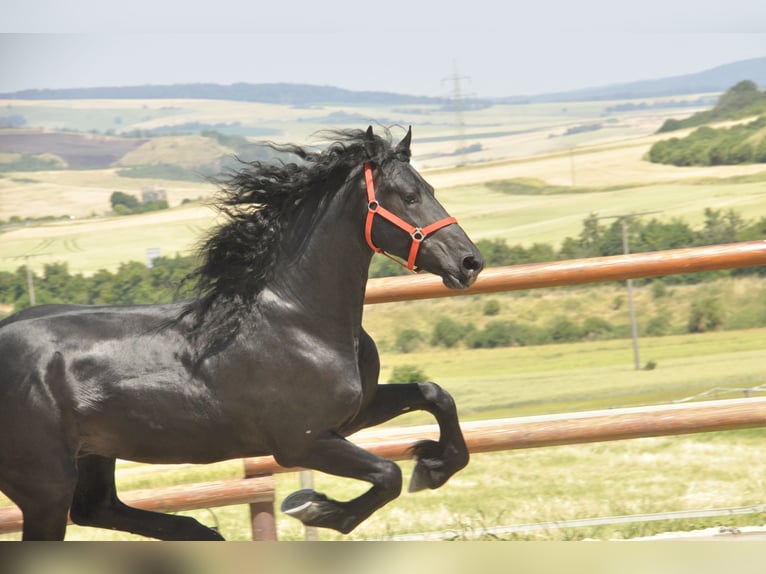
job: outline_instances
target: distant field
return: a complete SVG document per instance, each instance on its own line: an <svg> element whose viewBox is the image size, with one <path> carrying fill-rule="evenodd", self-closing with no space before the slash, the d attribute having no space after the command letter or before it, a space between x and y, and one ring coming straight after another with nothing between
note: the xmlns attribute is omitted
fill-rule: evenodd
<svg viewBox="0 0 766 574"><path fill-rule="evenodd" d="M662 211L652 216L665 220L681 217L696 227L702 222L704 208L734 209L749 221L766 215L766 186L763 182L718 184L706 182L697 184L678 183L651 185L606 191L545 195L510 195L492 190L483 185L449 188L438 192L440 200L474 239L502 238L513 244L550 243L558 246L566 236L575 236L580 232L583 220L591 214L608 215L644 211ZM29 263L38 271L48 261L67 261L72 271L90 274L101 268L114 269L125 260L144 260L146 248L160 248L163 254L189 253L204 233L215 221L215 212L203 205L186 205L169 211L118 218L91 218L13 229L2 234L0 245L0 269L14 270L21 264L19 256L36 255ZM180 197L198 197L213 189L188 185L168 194L177 206ZM108 203L109 187L100 191L89 192L95 197L91 205ZM88 196L83 190L78 196L83 199Z"/></svg>
<svg viewBox="0 0 766 574"><path fill-rule="evenodd" d="M199 206L185 206L175 210L155 212L143 215L80 220L23 228L5 233L0 244L0 269L13 270L25 264L24 255L29 256L29 264L36 269L41 269L46 262L66 262L73 273L91 274L100 269L115 270L121 262L146 260L147 250L159 248L161 255L172 256L176 254L188 255L194 251L197 242L215 219L215 213L208 208Z"/></svg>
<svg viewBox="0 0 766 574"><path fill-rule="evenodd" d="M498 106L464 113L463 137L458 137L455 114L429 105L395 109L358 106L318 106L306 108L239 102L167 100L149 101L3 101L7 113L23 114L31 127L111 130L117 133L187 124L216 125L225 132L271 131L276 141L319 142L310 135L326 127L363 127L368 123L414 125L414 162L437 190L440 199L475 239L501 237L512 243L558 243L579 232L582 221L591 213L603 215L659 209L661 219L680 217L698 225L705 207L737 209L746 220L766 215L766 165L681 168L651 164L642 159L652 142L664 136L652 134L667 117L684 117L696 109L653 109L605 114L605 109L616 102ZM123 260L144 260L146 248L159 248L167 255L190 252L203 233L214 223L214 213L202 207L180 206L183 201L210 197L212 184L120 177L114 167L102 169L3 173L0 179L0 220L20 217L72 216L72 221L8 228L0 240L0 270L15 270L26 254L37 271L48 261L66 261L74 272L92 273L100 268L115 269ZM190 168L223 151L204 138L168 136L152 141L127 154L119 163L163 162ZM117 219L106 217L112 192L121 191L137 195L148 185L165 188L172 211ZM573 192L550 195L509 195L487 188L486 182L529 177ZM457 147L479 144L480 150L469 154L454 154ZM573 127L594 125L599 129L566 135Z"/></svg>

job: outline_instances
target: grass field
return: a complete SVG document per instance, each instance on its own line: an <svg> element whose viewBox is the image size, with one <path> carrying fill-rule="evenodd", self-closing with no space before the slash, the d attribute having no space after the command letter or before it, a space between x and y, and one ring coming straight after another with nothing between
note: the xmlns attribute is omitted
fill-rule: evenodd
<svg viewBox="0 0 766 574"><path fill-rule="evenodd" d="M645 211L662 211L652 216L666 221L680 217L696 227L702 223L704 208L734 209L749 221L766 215L766 178L762 181L739 183L682 183L650 185L605 191L544 195L508 195L480 185L445 189L439 193L440 200L474 239L502 238L513 244L551 243L558 247L565 237L577 235L581 229L583 220L593 213L605 215ZM158 247L167 255L190 253L200 238L215 222L215 212L203 204L187 205L163 212L114 218L110 217L87 218L11 229L2 234L0 245L0 270L14 270L20 266L23 255L36 255L29 263L38 272L46 262L67 261L71 271L90 274L101 268L113 270L124 260L145 260L145 248ZM190 186L171 195L176 206L184 196L199 197L212 189ZM78 198L93 196L91 206L108 204L109 187L101 191L79 192Z"/></svg>
<svg viewBox="0 0 766 574"><path fill-rule="evenodd" d="M702 220L704 207L734 209L748 219L766 216L766 167L761 165L682 168L652 164L642 159L652 142L662 137L652 133L672 111L660 110L616 114L608 123L602 115L609 102L572 104L564 110L560 105L496 106L466 113L465 143L481 143L479 153L456 157L454 116L440 109L423 107L415 112L414 162L437 189L440 199L471 235L477 239L497 237L526 245L536 242L559 244L564 237L578 233L583 220L591 213L606 215L636 211L658 211L660 220L681 217L696 225ZM103 169L6 173L0 180L0 219L45 215L70 216L75 219L51 224L8 228L0 242L0 269L15 271L24 255L36 255L28 262L38 271L46 262L66 260L72 271L90 274L101 268L115 269L122 260L144 260L146 248L159 248L167 255L190 252L202 234L215 221L212 210L179 208L183 201L209 197L214 190L210 184L120 177L115 168ZM311 141L310 134L326 126L322 121L341 108L331 106L309 110L259 104L215 102L94 102L91 110L77 102L6 102L39 126L54 127L47 118L67 118L66 127L104 129L102 119L120 117L122 131L193 121L228 122L238 117L246 124L276 131L278 141ZM162 162L189 167L221 152L206 139L195 136L161 137L130 153L120 163ZM116 190L137 194L149 184L166 188L171 210L161 215L152 214L113 219L105 216L110 210L109 197ZM488 188L487 182L528 177L572 193L509 195ZM365 107L345 109L355 117L399 119L394 110ZM603 122L604 129L568 136L561 135L567 128L594 121Z"/></svg>
<svg viewBox="0 0 766 574"><path fill-rule="evenodd" d="M414 160L448 209L474 238L504 238L513 244L554 243L578 233L586 216L660 209L659 219L680 217L699 225L704 208L734 208L747 220L766 215L766 167L760 165L707 168L679 168L649 164L642 159L652 142L661 137L652 134L666 118L692 114L659 109L603 116L607 102L494 107L465 114L465 141L457 138L454 114L425 106L408 112L378 108L325 106L309 109L230 102L175 101L0 102L38 127L127 131L196 122L240 122L237 131L269 130L277 141L303 142L337 112L351 113L361 123L414 123ZM475 533L486 526L635 513L755 504L763 502L766 432L756 430L478 455L456 478L439 491L405 495L375 515L351 535L351 539L378 538L400 533L453 529L458 533ZM426 330L439 313L484 325L480 298L460 298L373 306L366 309L365 326L381 344L383 381L397 365L415 364L455 395L462 420L470 420L665 403L695 396L715 388L727 389L704 398L733 398L747 388L766 384L766 328L641 339L642 362L655 361L656 369L635 371L629 339L528 347L477 350L422 348L407 354L393 352L392 341L401 324ZM4 173L0 180L0 219L67 214L75 218L57 223L10 226L0 232L0 270L15 270L27 260L38 272L47 262L66 261L71 271L89 274L131 260L145 261L147 248L161 248L162 254L189 253L216 217L202 202L181 205L183 201L208 196L213 189L208 184L124 178L111 169ZM499 295L503 318L542 322L560 313L577 317L598 316L615 323L626 323L625 310L611 303L625 292L619 284L588 290L551 290ZM656 300L647 288L636 290L640 321L663 312L681 326L692 298L705 290L733 304L726 311L732 324L762 308L746 301L764 297L763 286L755 280L701 286L698 291L672 287L672 294ZM232 461L203 467L151 467L124 463L118 478L121 489L241 476L241 463ZM529 537L545 539L624 538L718 523L710 520L543 532ZM148 184L166 188L171 210L118 218L108 216L110 194L116 190L137 194ZM241 506L188 513L209 524L218 523L227 539L248 539L247 508ZM488 181L529 178L570 190L553 194L511 195L492 190ZM317 488L344 500L360 492L365 486L317 474ZM170 139L144 152L161 161L193 162L198 149L186 156ZM124 534L70 527L68 539L130 539ZM279 516L279 537L300 540L303 531L295 520ZM278 500L297 488L296 474L277 477ZM567 129L595 122L603 123L602 129L566 137ZM461 157L453 153L459 144L481 143L481 151ZM727 519L726 524L764 523L766 515ZM431 422L414 412L396 424ZM322 539L342 538L325 532ZM406 478L412 465L404 463Z"/></svg>
<svg viewBox="0 0 766 574"><path fill-rule="evenodd" d="M766 429L677 437L657 438L476 455L470 465L439 491L405 494L369 519L346 539L380 538L397 534L452 529L460 536L475 535L488 526L667 511L751 505L763 502ZM730 387L713 398L742 397L741 388L766 384L765 329L642 340L644 349L659 362L654 371L633 371L628 340L470 352L454 351L386 357L387 369L401 360L420 364L454 395L464 420L664 403L716 387ZM124 464L118 474L119 487L125 490L165 484L241 477L241 462L230 461L214 465L173 467ZM542 532L527 536L532 539L630 538L668 530L725 524L764 523L766 515L734 518L704 519ZM236 540L249 538L246 506L187 512L208 524L218 524L225 537ZM362 484L315 473L316 488L338 498L349 498L367 488ZM67 539L131 539L123 534L71 526ZM280 539L301 539L303 530L295 520L279 514L278 521ZM297 474L277 476L277 500L299 487ZM409 424L432 421L416 413L400 421ZM322 540L342 539L339 535L322 531ZM406 480L411 472L411 463L402 463ZM1 539L15 539L19 535L4 535Z"/></svg>

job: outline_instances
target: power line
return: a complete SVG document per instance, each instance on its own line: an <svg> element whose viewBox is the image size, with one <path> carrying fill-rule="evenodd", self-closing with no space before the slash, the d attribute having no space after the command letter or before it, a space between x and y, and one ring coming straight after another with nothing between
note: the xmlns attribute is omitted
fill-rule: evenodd
<svg viewBox="0 0 766 574"><path fill-rule="evenodd" d="M464 93L461 85L461 81L466 80L470 80L470 77L460 75L458 71L457 61L453 59L453 71L452 75L442 79L442 83L447 82L452 82L452 90L449 96L455 112L457 121L457 146L455 152L457 154L462 154L466 147L465 134L465 126L463 114L464 108Z"/></svg>

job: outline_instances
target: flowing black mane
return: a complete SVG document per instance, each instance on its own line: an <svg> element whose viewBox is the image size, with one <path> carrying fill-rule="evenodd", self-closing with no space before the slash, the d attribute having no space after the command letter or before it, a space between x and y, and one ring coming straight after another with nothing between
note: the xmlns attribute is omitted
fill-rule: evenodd
<svg viewBox="0 0 766 574"><path fill-rule="evenodd" d="M204 356L225 344L237 333L241 308L250 306L271 277L278 260L284 265L284 254L279 252L280 239L292 231L291 227L309 202L313 202L310 217L315 217L330 197L341 188L350 171L367 161L382 162L394 153L389 130L383 129L384 137L361 130L322 131L320 135L334 142L319 151L291 144L267 144L283 157L293 155L298 161L287 162L283 160L242 162L242 169L230 171L217 180L219 188L214 206L225 215L226 221L211 232L199 249L201 264L187 279L196 282L197 298L187 305L181 317L194 316L194 334ZM306 228L300 231L305 236Z"/></svg>

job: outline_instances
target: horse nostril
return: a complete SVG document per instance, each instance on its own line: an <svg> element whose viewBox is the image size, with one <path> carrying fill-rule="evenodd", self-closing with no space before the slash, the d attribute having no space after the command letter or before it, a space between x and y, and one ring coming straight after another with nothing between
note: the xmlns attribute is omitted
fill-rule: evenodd
<svg viewBox="0 0 766 574"><path fill-rule="evenodd" d="M478 259L473 256L468 256L463 259L462 263L464 268L469 270L476 271L483 267L483 262L479 259Z"/></svg>

